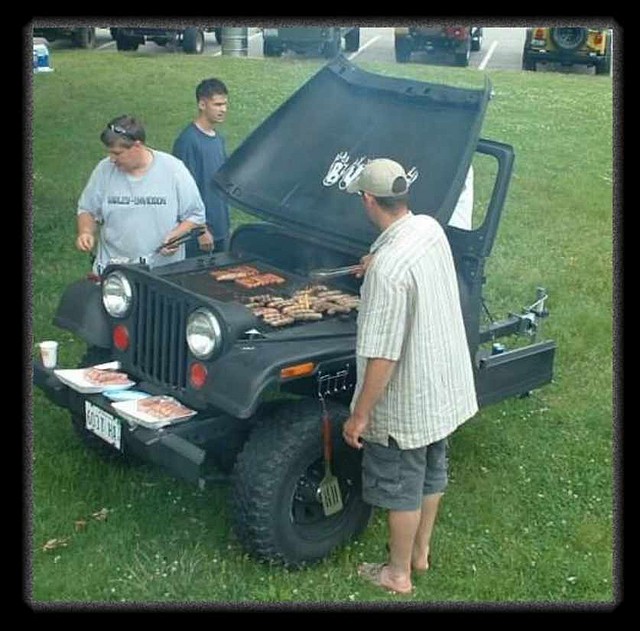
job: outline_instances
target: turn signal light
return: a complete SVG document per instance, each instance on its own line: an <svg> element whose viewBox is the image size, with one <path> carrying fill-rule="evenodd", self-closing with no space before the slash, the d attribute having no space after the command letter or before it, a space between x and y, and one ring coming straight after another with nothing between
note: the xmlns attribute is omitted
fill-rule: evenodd
<svg viewBox="0 0 640 631"><path fill-rule="evenodd" d="M280 374L281 379L285 379L295 377L299 377L311 375L314 371L316 365L312 362L305 363L291 366L281 369Z"/></svg>
<svg viewBox="0 0 640 631"><path fill-rule="evenodd" d="M594 36L593 41L596 46L601 46L603 41L603 34L601 33L596 33Z"/></svg>
<svg viewBox="0 0 640 631"><path fill-rule="evenodd" d="M189 372L189 377L190 385L194 388L198 389L204 386L207 378L207 370L203 363L195 362L190 365Z"/></svg>
<svg viewBox="0 0 640 631"><path fill-rule="evenodd" d="M113 342L116 348L121 351L125 351L128 349L130 342L130 338L128 330L125 326L121 324L116 326L113 331Z"/></svg>

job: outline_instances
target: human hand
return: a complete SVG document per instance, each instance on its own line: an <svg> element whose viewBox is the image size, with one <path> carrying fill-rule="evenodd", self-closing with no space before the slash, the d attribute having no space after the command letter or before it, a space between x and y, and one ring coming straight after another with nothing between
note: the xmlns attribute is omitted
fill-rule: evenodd
<svg viewBox="0 0 640 631"><path fill-rule="evenodd" d="M171 245L167 246L163 245L169 243L169 242L187 234L187 232L182 231L177 228L175 228L168 232L163 241L163 244L160 249L159 248L159 253L164 256L169 256L174 254L178 251L179 245Z"/></svg>
<svg viewBox="0 0 640 631"><path fill-rule="evenodd" d="M77 235L76 242L76 248L83 252L91 252L95 245L95 238L93 234L88 232L83 232Z"/></svg>
<svg viewBox="0 0 640 631"><path fill-rule="evenodd" d="M363 256L360 261L360 267L355 270L354 275L358 278L363 277L367 269L371 262L373 255L369 254Z"/></svg>
<svg viewBox="0 0 640 631"><path fill-rule="evenodd" d="M342 434L345 441L350 447L357 449L362 449L363 445L362 440L362 434L368 425L368 417L363 417L352 414L347 420L343 426Z"/></svg>
<svg viewBox="0 0 640 631"><path fill-rule="evenodd" d="M206 252L211 252L214 248L214 238L212 233L206 227L205 230L198 238L198 243L200 249Z"/></svg>

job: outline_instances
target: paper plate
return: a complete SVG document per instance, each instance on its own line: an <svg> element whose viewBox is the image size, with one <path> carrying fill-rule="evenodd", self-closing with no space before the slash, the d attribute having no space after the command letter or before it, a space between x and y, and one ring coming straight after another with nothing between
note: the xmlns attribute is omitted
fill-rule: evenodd
<svg viewBox="0 0 640 631"><path fill-rule="evenodd" d="M78 392L86 394L96 393L128 389L135 385L135 381L130 381L120 384L107 385L103 384L95 384L85 379L84 375L86 368L78 369L55 369L54 373L60 381Z"/></svg>

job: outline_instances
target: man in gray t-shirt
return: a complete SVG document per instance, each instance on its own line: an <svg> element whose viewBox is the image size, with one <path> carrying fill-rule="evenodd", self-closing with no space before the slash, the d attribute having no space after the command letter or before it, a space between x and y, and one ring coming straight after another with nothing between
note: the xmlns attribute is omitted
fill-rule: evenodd
<svg viewBox="0 0 640 631"><path fill-rule="evenodd" d="M183 163L170 154L152 149L145 145L145 130L137 120L128 116L122 116L111 121L101 135L101 140L108 150L109 156L98 163L79 199L77 213L78 234L75 245L80 251L89 252L95 251L94 272L99 274L112 259L136 260L142 257L152 266L162 265L184 259L184 245L174 248L163 248L156 255L155 250L171 239L183 235L205 222L204 205L194 179Z"/></svg>

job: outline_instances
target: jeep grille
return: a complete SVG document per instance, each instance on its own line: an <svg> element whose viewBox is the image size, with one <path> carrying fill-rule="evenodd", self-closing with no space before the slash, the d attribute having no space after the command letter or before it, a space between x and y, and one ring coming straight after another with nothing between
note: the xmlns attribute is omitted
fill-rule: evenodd
<svg viewBox="0 0 640 631"><path fill-rule="evenodd" d="M187 361L188 349L185 336L186 320L188 309L186 301L162 293L152 286L136 281L135 285L137 297L137 315L135 327L135 341L132 356L133 365L145 379L161 384L181 388L186 387Z"/></svg>

